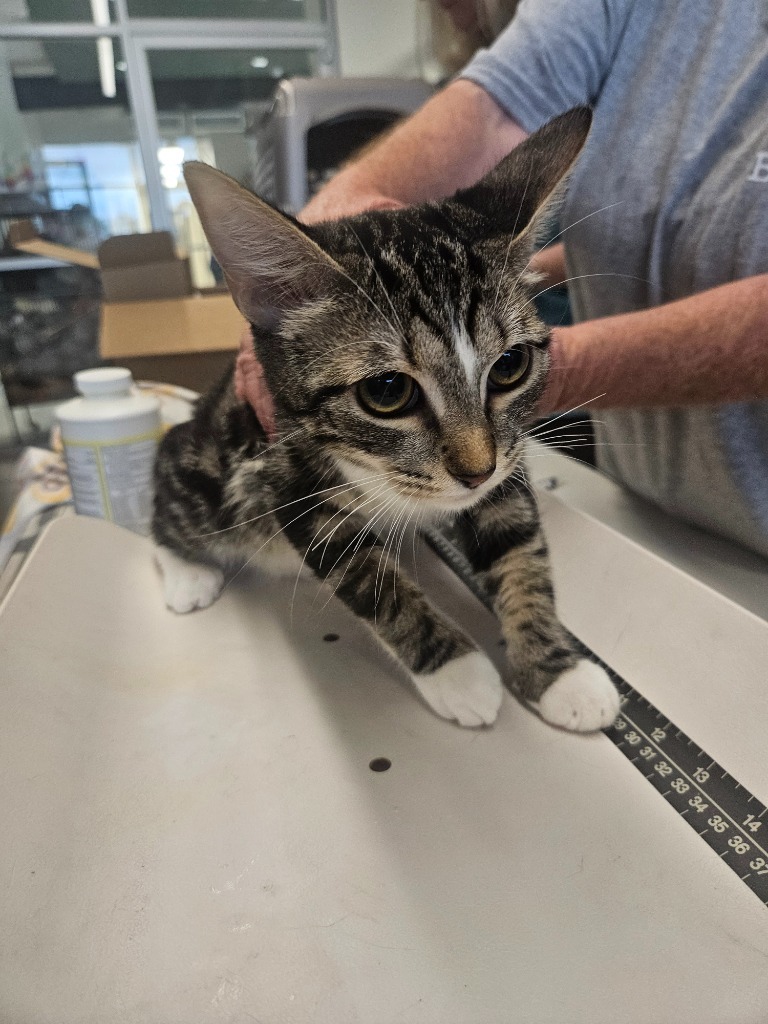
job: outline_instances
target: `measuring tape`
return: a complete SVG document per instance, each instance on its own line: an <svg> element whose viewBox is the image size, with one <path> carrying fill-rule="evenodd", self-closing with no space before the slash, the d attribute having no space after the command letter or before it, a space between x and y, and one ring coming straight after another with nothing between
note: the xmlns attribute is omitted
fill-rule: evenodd
<svg viewBox="0 0 768 1024"><path fill-rule="evenodd" d="M576 643L586 657L603 667L618 688L621 704L619 717L604 733L676 811L757 896L764 904L768 905L768 809L662 713L574 636ZM479 583L469 562L447 537L431 529L422 533L428 544L485 606L492 610L491 600Z"/></svg>

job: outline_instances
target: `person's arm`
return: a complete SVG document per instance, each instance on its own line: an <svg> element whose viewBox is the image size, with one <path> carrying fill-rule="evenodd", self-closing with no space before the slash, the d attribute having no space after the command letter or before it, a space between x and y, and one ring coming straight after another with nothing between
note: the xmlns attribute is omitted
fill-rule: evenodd
<svg viewBox="0 0 768 1024"><path fill-rule="evenodd" d="M550 351L552 362L546 390L539 405L539 415L575 409L670 407L768 399L768 274L733 282L660 307L590 321L553 330ZM242 339L238 367L238 396L252 404L271 439L274 432L274 410L247 330Z"/></svg>
<svg viewBox="0 0 768 1024"><path fill-rule="evenodd" d="M538 287L545 290L565 284L567 280L567 274L563 243L556 243L541 249L535 253L530 262L530 269L541 275L542 279Z"/></svg>
<svg viewBox="0 0 768 1024"><path fill-rule="evenodd" d="M298 218L308 224L333 219L376 208L393 208L445 197L476 182L512 149L527 137L527 133L479 86L467 80L457 80L430 99L423 107L336 175L301 211Z"/></svg>
<svg viewBox="0 0 768 1024"><path fill-rule="evenodd" d="M587 403L586 409L669 407L768 399L768 273L722 285L697 295L646 310L612 316L552 330L551 351L552 364L545 393L539 407L541 414L572 409Z"/></svg>

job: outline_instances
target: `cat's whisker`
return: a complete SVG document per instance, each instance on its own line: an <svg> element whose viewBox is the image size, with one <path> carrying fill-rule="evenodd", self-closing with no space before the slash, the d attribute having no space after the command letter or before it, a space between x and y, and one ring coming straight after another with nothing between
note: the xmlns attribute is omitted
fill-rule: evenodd
<svg viewBox="0 0 768 1024"><path fill-rule="evenodd" d="M241 528L284 509L313 497L335 491L342 493L359 485L393 475L392 473L388 473L331 486L321 490L316 490L306 495L271 509L251 518L227 527L217 530L194 535L201 538L218 535L233 530Z"/></svg>
<svg viewBox="0 0 768 1024"><path fill-rule="evenodd" d="M409 525L414 516L418 514L419 505L414 503L401 531L400 538L396 551L394 577L393 584L393 596L396 601L396 582L399 569L403 543L407 534Z"/></svg>
<svg viewBox="0 0 768 1024"><path fill-rule="evenodd" d="M313 505L311 508L307 509L303 512L302 512L289 522L287 523L278 530L275 531L261 546L256 553L255 551L254 554L258 554L258 552L262 550L266 544L268 544L269 541L273 541L275 537L279 537L285 529L289 528L288 527L293 525L293 523L298 522L298 521L302 516L307 514L308 512L312 512L317 508L322 505L326 503L324 502L320 502L316 505ZM250 559L254 557L253 555L248 559L249 563L252 560ZM333 566L330 571L333 572ZM333 564L338 564L338 558L336 563ZM298 583L298 576L297 578L297 585Z"/></svg>
<svg viewBox="0 0 768 1024"><path fill-rule="evenodd" d="M547 422L551 425L576 411L605 396L606 393L601 393L560 413L555 416L550 418ZM524 438L528 437L533 431L529 431L520 436Z"/></svg>
<svg viewBox="0 0 768 1024"><path fill-rule="evenodd" d="M620 447L647 447L663 443L658 441L649 440L648 441L626 442L619 442L595 440L591 443L595 446Z"/></svg>
<svg viewBox="0 0 768 1024"><path fill-rule="evenodd" d="M327 572L325 579L329 579L331 575L348 550L353 547L351 558L359 549L365 538L381 514L394 504L397 499L395 495L385 495L373 509L369 511L367 521L354 535L339 555L334 563Z"/></svg>
<svg viewBox="0 0 768 1024"><path fill-rule="evenodd" d="M592 439L590 435L560 435L551 437L539 442L546 447L553 447L559 444L586 443L585 444L591 443Z"/></svg>
<svg viewBox="0 0 768 1024"><path fill-rule="evenodd" d="M328 543L336 530L352 515L357 512L363 507L368 504L368 501L363 503L355 508L346 516L344 518L341 523L337 524L332 531L328 539L326 539L326 546L328 546ZM381 492L381 490L386 489L386 481L381 487L379 487L376 493L370 500L371 501L375 500ZM359 546L365 538L365 533L360 539L355 550L356 552ZM397 501L397 496L393 494L390 505ZM331 568L329 574L332 572L338 563L339 559L338 559ZM352 543L359 535L359 531L352 540ZM317 545L322 544L324 539L320 540L322 541L317 542ZM345 548L340 557L343 556L347 549ZM318 564L323 564L323 558L321 558L321 562ZM369 527L371 524L371 519L369 519ZM323 556L325 558L325 552Z"/></svg>
<svg viewBox="0 0 768 1024"><path fill-rule="evenodd" d="M392 546L397 535L397 527L408 509L405 505L395 511L395 516L390 525L386 540L382 549L376 571L374 583L374 618L376 619L379 601L383 591L384 580L387 568L391 561Z"/></svg>
<svg viewBox="0 0 768 1024"><path fill-rule="evenodd" d="M267 544L304 516L308 514L325 503L323 499L308 509L303 510L300 514L269 536L248 558L244 564L240 567L232 578L228 580L223 589L226 589L247 567L251 562L263 549ZM306 497L289 503L279 508L284 508L297 503L297 501L304 501L308 498L323 492L315 492Z"/></svg>
<svg viewBox="0 0 768 1024"><path fill-rule="evenodd" d="M415 512L415 508L412 508L408 513L401 526L396 540L391 551L394 556L393 577L393 601L396 607L397 601L397 581L400 565L400 557L402 545L404 540L408 525Z"/></svg>
<svg viewBox="0 0 768 1024"><path fill-rule="evenodd" d="M373 496L367 496L368 492L356 495L341 509L336 511L330 519L325 521L318 529L306 549L297 573L291 600L291 624L293 620L293 611L298 585L308 554L321 544L324 540L317 541L318 535L327 528L336 516L342 514L348 507L356 502L361 502L346 516L342 520L325 539L326 549L332 535L338 527L363 506L377 497L386 486L384 481L376 490ZM322 559L325 555L325 551L318 564L322 566Z"/></svg>
<svg viewBox="0 0 768 1024"><path fill-rule="evenodd" d="M390 527L386 540L384 544L377 568L374 589L374 605L377 607L383 586L383 575L381 578L381 583L379 586L379 578L382 565L382 560L387 558L387 552L391 540L394 544L394 539L397 535L396 531L398 526L408 509L408 505L404 504L398 512Z"/></svg>
<svg viewBox="0 0 768 1024"><path fill-rule="evenodd" d="M570 437L574 438L579 437L583 439L588 439L591 435L589 432L582 435L577 435L568 432L567 426L563 426L545 434L525 437L521 438L523 443L532 442L537 442L543 444L547 444L553 441Z"/></svg>
<svg viewBox="0 0 768 1024"><path fill-rule="evenodd" d="M281 437L276 441L270 444L255 455L254 459L263 457L266 453L283 444L293 437L307 429L306 426L303 425Z"/></svg>
<svg viewBox="0 0 768 1024"><path fill-rule="evenodd" d="M317 481L318 487L329 477L333 474L336 468L332 463L320 476Z"/></svg>
<svg viewBox="0 0 768 1024"><path fill-rule="evenodd" d="M352 553L357 553L365 539L367 533L372 532L375 524L381 519L388 515L391 510L395 508L399 500L396 496L393 496L390 501L383 505L377 514L371 517L365 531L361 533ZM376 533L380 534L380 529L377 527ZM369 550L369 555L365 557L369 557L371 552Z"/></svg>
<svg viewBox="0 0 768 1024"><path fill-rule="evenodd" d="M566 455L570 449L576 450L577 449L592 449L592 444L584 444L564 445L554 444L549 447L553 450ZM546 453L533 453L530 457L533 459L543 457L545 457Z"/></svg>
<svg viewBox="0 0 768 1024"><path fill-rule="evenodd" d="M307 551L313 550L325 543L324 552L320 560L319 565L321 566L329 543L336 531L353 515L361 508L370 501L375 500L387 486L386 480L376 490L370 497L360 505L358 505L350 512L340 520L326 536L322 537L314 543ZM357 500L357 496L339 510L324 525L321 529L328 527L336 516L341 514L352 504Z"/></svg>
<svg viewBox="0 0 768 1024"><path fill-rule="evenodd" d="M549 443L546 447L550 449L563 450L568 447L579 448L588 448L604 446L613 448L616 447L646 447L654 442L622 442L592 441L591 439L585 442L580 442L572 444L568 441ZM535 458L544 458L548 456L548 451L534 451L526 453L526 459L529 460Z"/></svg>
<svg viewBox="0 0 768 1024"><path fill-rule="evenodd" d="M260 459L270 451L279 446L298 434L302 433L307 428L303 425L280 438L257 453L249 459L244 461L254 462ZM223 503L224 507L229 507L238 503L238 498L233 495L226 499ZM208 536L212 534L198 534L199 537ZM230 527L226 529L231 529L234 527Z"/></svg>
<svg viewBox="0 0 768 1024"><path fill-rule="evenodd" d="M399 567L399 552L404 536L407 525L413 515L414 510L405 508L402 513L397 524L390 553L390 561L394 557L393 572L393 601L396 606L397 596L397 578Z"/></svg>
<svg viewBox="0 0 768 1024"><path fill-rule="evenodd" d="M529 260L523 268L515 284L519 282L525 272L538 254L551 245L574 227L595 216L612 208L622 204L625 200L622 200L609 204L582 217L563 228L543 245L536 249Z"/></svg>
<svg viewBox="0 0 768 1024"><path fill-rule="evenodd" d="M595 273L575 275L564 280L547 286L539 291L520 307L521 311L534 305L536 299L552 289L561 287L571 282L590 278L605 277L613 277L627 279L647 283L646 279L633 275L614 272L604 272L602 273Z"/></svg>
<svg viewBox="0 0 768 1024"><path fill-rule="evenodd" d="M389 529L386 540L382 545L374 577L374 585L373 589L374 599L374 621L376 621L379 598L381 597L380 575L382 567L382 561L387 558L387 548L399 515L403 509L394 509L395 514L389 525Z"/></svg>
<svg viewBox="0 0 768 1024"><path fill-rule="evenodd" d="M497 283L497 287L492 306L495 312L498 308L498 303L501 287L506 271L510 252L516 239L516 230L520 215L530 183L531 172L533 167L532 161L529 167L525 186L509 241L505 253L505 257L501 274ZM522 271L515 283L519 281L522 275Z"/></svg>
<svg viewBox="0 0 768 1024"><path fill-rule="evenodd" d="M418 574L418 561L416 547L419 534L421 529L421 525L426 515L426 509L422 506L417 506L416 520L414 524L412 536L412 542L411 546L414 576L417 586L420 586Z"/></svg>
<svg viewBox="0 0 768 1024"><path fill-rule="evenodd" d="M357 510L379 495L387 487L387 480L379 481L373 492L369 489L354 493L352 498L340 507L334 509L332 514L319 528L306 550L308 554L324 544L327 552L327 546L336 530ZM323 530L328 529L338 516L342 516L341 520L330 531L325 537L318 537ZM351 506L356 506L346 515L342 514ZM323 554L320 561L322 565Z"/></svg>
<svg viewBox="0 0 768 1024"><path fill-rule="evenodd" d="M349 543L326 576L326 583L335 568L346 552L357 540L356 544L339 579L328 598L322 607L321 612L336 594L344 579L351 563L353 557L357 552L367 536L373 529L376 522L393 507L398 500L396 495L387 500L386 499L375 513L370 516L368 522ZM373 545L361 564L361 568L370 556Z"/></svg>
<svg viewBox="0 0 768 1024"><path fill-rule="evenodd" d="M516 489L517 493L520 493L517 484L521 484L524 489L530 491L530 481L527 476L525 463L522 459L516 466L509 479L512 481Z"/></svg>
<svg viewBox="0 0 768 1024"><path fill-rule="evenodd" d="M548 420L541 424L523 432L520 436L523 438L529 438L537 439L545 436L549 433L557 430L566 429L566 427L588 426L597 423L602 422L586 416L585 418L567 422L569 424L554 428L549 427L550 421ZM547 430L540 429L547 426Z"/></svg>

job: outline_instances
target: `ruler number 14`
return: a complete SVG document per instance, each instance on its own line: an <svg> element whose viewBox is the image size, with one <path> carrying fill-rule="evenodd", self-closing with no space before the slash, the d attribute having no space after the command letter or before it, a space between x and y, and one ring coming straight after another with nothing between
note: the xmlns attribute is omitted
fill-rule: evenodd
<svg viewBox="0 0 768 1024"><path fill-rule="evenodd" d="M758 831L762 825L762 821L757 820L754 815L750 814L749 813L741 825L753 833Z"/></svg>

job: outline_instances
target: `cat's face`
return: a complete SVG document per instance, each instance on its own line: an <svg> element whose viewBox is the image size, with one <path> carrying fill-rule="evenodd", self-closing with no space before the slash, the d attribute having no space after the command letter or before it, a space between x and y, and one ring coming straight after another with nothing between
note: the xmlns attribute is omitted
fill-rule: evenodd
<svg viewBox="0 0 768 1024"><path fill-rule="evenodd" d="M305 425L309 443L331 454L347 479L376 482L378 493L420 504L432 511L456 511L469 507L512 474L520 458L523 428L542 390L547 368L546 331L534 313L526 278L529 246L499 239L467 245L451 225L426 223L421 210L374 213L314 230L315 238L342 271L333 293L282 319L276 344L274 331L256 340L271 382L289 413L291 425Z"/></svg>
<svg viewBox="0 0 768 1024"><path fill-rule="evenodd" d="M362 214L347 220L302 228L218 172L199 164L185 165L185 176L207 235L241 311L253 326L254 340L285 431L298 430L307 455L326 461L330 455L349 481L375 482L395 502L416 503L432 511L459 511L472 505L512 474L520 457L523 427L542 392L547 372L546 330L533 313L528 265L534 246L534 226L583 146L591 119L584 108L563 115L527 139L478 184L442 202L409 209Z"/></svg>

